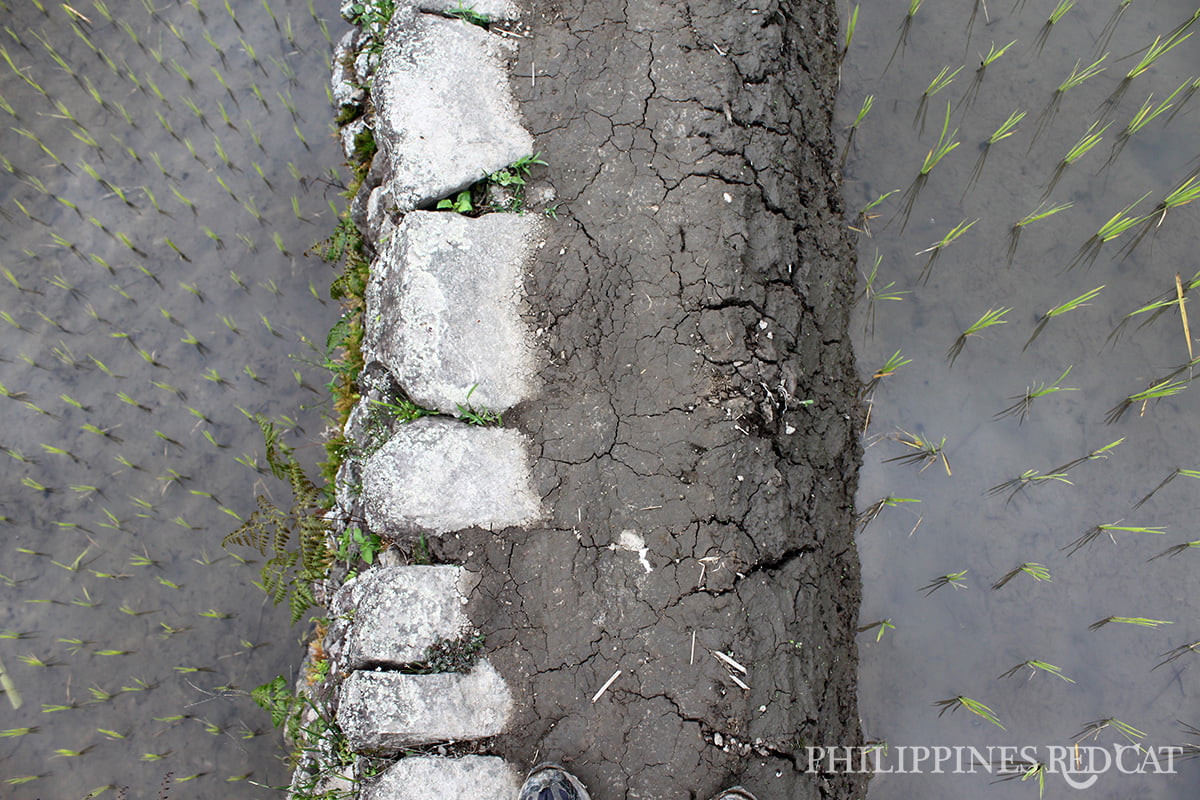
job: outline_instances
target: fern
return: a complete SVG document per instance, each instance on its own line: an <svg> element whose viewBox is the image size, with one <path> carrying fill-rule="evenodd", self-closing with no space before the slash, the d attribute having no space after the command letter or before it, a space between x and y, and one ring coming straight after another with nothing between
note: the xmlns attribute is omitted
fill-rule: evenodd
<svg viewBox="0 0 1200 800"><path fill-rule="evenodd" d="M294 624L316 603L312 585L326 578L334 558L327 541L329 526L323 515L323 494L295 460L292 449L280 441L280 431L269 418L257 413L253 418L263 435L268 465L276 479L287 481L292 495L291 508L285 512L264 496L257 497L258 508L235 530L223 539L223 546L237 545L251 547L267 558L262 570L262 585L268 596L276 606L287 601Z"/></svg>

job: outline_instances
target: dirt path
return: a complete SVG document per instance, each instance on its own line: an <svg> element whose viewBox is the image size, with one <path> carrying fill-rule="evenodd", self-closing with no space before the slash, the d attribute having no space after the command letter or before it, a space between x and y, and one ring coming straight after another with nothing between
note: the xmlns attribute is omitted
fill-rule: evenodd
<svg viewBox="0 0 1200 800"><path fill-rule="evenodd" d="M472 620L486 633L489 656L515 693L519 710L496 750L517 765L555 758L575 769L597 799L706 797L736 781L768 798L857 797L862 789L847 776L804 775L804 745L855 744L860 737L855 697L858 563L853 541L853 502L859 456L853 359L846 330L855 273L837 185L831 111L836 85L836 11L832 3L593 1L579 4L539 3L528 16L531 32L521 45L513 85L560 204L528 287L547 354L540 398L504 416L535 441L536 478L551 519L541 529L453 535L434 544L436 556L483 573ZM748 670L744 675L709 651L721 651Z"/></svg>

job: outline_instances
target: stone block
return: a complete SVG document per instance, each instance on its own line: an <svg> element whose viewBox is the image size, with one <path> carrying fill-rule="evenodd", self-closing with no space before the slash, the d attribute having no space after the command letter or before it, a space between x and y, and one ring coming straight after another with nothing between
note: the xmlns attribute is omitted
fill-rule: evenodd
<svg viewBox="0 0 1200 800"><path fill-rule="evenodd" d="M345 680L341 688L337 720L352 749L357 752L389 753L411 746L438 742L471 740L496 735L503 731L511 711L512 701L508 688L496 670L485 660L480 660L470 672L417 675L380 671L355 671Z"/></svg>
<svg viewBox="0 0 1200 800"><path fill-rule="evenodd" d="M367 293L368 309L364 350L367 360L383 363L417 404L454 415L463 405L500 413L534 394L536 359L532 332L524 319L524 278L540 233L538 217L499 213L472 218L445 212L410 212L392 234L373 265Z"/></svg>
<svg viewBox="0 0 1200 800"><path fill-rule="evenodd" d="M500 37L460 20L419 13L410 7L398 9L388 28L381 61L375 76L372 95L377 111L375 122L381 156L389 159L392 167L392 197L399 211L405 212L451 195L534 152L532 137L522 126L508 83L506 43Z"/></svg>
<svg viewBox="0 0 1200 800"><path fill-rule="evenodd" d="M456 639L471 626L464 610L468 595L477 581L474 575L456 565L408 565L370 569L343 585L335 595L329 607L331 621L325 644L326 651L342 670L356 670L368 665L399 666L423 661L428 647L439 639Z"/></svg>
<svg viewBox="0 0 1200 800"><path fill-rule="evenodd" d="M433 797L442 800L515 800L522 781L515 769L502 759L494 756L469 755L457 758L416 756L404 758L392 765L374 782L362 789L361 800L428 800Z"/></svg>
<svg viewBox="0 0 1200 800"><path fill-rule="evenodd" d="M423 418L400 426L392 438L370 457L363 468L362 498L368 526L378 533L404 539L423 533L442 534L476 526L496 531L511 526L529 526L542 516L540 498L533 492L528 437L513 429L475 426L459 421L434 418Z"/></svg>

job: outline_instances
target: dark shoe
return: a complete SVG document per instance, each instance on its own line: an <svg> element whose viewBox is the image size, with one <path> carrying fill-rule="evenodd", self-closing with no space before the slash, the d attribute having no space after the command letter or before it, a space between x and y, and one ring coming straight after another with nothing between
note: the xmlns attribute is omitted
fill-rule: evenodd
<svg viewBox="0 0 1200 800"><path fill-rule="evenodd" d="M741 786L733 786L723 791L711 800L757 800L756 796Z"/></svg>
<svg viewBox="0 0 1200 800"><path fill-rule="evenodd" d="M590 800L587 790L577 778L557 764L550 762L543 762L533 768L526 779L518 796L518 800Z"/></svg>

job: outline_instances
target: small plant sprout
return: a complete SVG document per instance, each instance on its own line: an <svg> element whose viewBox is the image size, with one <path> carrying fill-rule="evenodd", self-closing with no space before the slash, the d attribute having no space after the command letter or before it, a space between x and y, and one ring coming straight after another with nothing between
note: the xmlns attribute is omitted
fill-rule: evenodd
<svg viewBox="0 0 1200 800"><path fill-rule="evenodd" d="M1114 523L1094 526L1068 545L1062 548L1070 556L1082 548L1090 544L1103 535L1107 535L1112 542L1117 542L1113 533L1124 532L1165 535L1165 528L1160 526L1143 527L1129 526L1124 526Z"/></svg>
<svg viewBox="0 0 1200 800"><path fill-rule="evenodd" d="M1111 409L1106 416L1106 422L1111 425L1119 421L1130 408L1136 405L1141 405L1139 416L1144 415L1150 402L1159 400L1179 394L1186 388L1191 378L1177 378L1178 372L1155 382L1142 391L1131 394Z"/></svg>
<svg viewBox="0 0 1200 800"><path fill-rule="evenodd" d="M1005 729L992 709L980 702L964 696L958 696L944 700L937 701L933 704L941 710L938 715L940 717L948 712L952 713L962 708L1001 728Z"/></svg>
<svg viewBox="0 0 1200 800"><path fill-rule="evenodd" d="M1076 0L1060 0L1052 11L1036 37L1035 44L1035 50L1040 54L1053 28L1073 6Z"/></svg>
<svg viewBox="0 0 1200 800"><path fill-rule="evenodd" d="M891 618L887 618L858 627L857 631L861 633L870 630L877 630L875 640L877 644L880 641L887 630L894 630L896 626L892 623Z"/></svg>
<svg viewBox="0 0 1200 800"><path fill-rule="evenodd" d="M1014 499L1016 495L1028 487L1049 482L1059 482L1072 485L1064 472L1058 471L1047 474L1042 474L1035 470L1031 469L1025 471L1021 475L989 488L987 492L988 495L997 495L1005 492L1009 493L1006 501L1006 505Z"/></svg>
<svg viewBox="0 0 1200 800"><path fill-rule="evenodd" d="M1078 457L1055 468L1053 472L1066 472L1080 465L1090 461L1106 460L1111 452L1125 441L1124 437L1095 449L1082 456Z"/></svg>
<svg viewBox="0 0 1200 800"><path fill-rule="evenodd" d="M940 459L943 463L947 476L952 475L944 449L946 436L936 443L906 431L901 430L888 437L909 448L911 452L884 460L883 463L898 462L905 464L924 464L921 468L922 472L930 465Z"/></svg>
<svg viewBox="0 0 1200 800"><path fill-rule="evenodd" d="M1008 583L1015 577L1022 574L1028 575L1037 582L1051 582L1050 572L1046 566L1035 562L1027 562L1018 566L1011 570L999 579L992 587L993 590L998 590Z"/></svg>
<svg viewBox="0 0 1200 800"><path fill-rule="evenodd" d="M947 359L951 366L963 350L969 337L977 335L988 328L1009 322L1003 318L1012 310L1011 306L998 308L993 307L986 312L973 324L963 331L949 349L947 353Z"/></svg>
<svg viewBox="0 0 1200 800"><path fill-rule="evenodd" d="M988 55L981 56L980 65L977 71L981 72L1006 53L1010 48L1016 44L1016 39L997 49L994 42L990 44Z"/></svg>
<svg viewBox="0 0 1200 800"><path fill-rule="evenodd" d="M921 274L922 281L927 282L934 263L940 252L973 227L979 220L978 218L970 222L964 220L955 226L941 239L925 249L918 251L915 255L931 254Z"/></svg>
<svg viewBox="0 0 1200 800"><path fill-rule="evenodd" d="M1151 216L1159 216L1156 226L1160 226L1165 218L1168 211L1188 204L1200 198L1200 174L1193 174L1181 184L1171 191L1158 205Z"/></svg>
<svg viewBox="0 0 1200 800"><path fill-rule="evenodd" d="M1008 117L987 140L986 145L989 147L1011 136L1016 133L1016 126L1027 116L1025 111L1018 110L1011 113Z"/></svg>
<svg viewBox="0 0 1200 800"><path fill-rule="evenodd" d="M880 368L874 372L871 378L863 388L862 393L863 396L868 396L873 393L883 379L892 375L901 367L909 363L913 360L903 356L898 349Z"/></svg>
<svg viewBox="0 0 1200 800"><path fill-rule="evenodd" d="M1158 664L1152 669L1158 669L1158 668L1174 661L1189 653L1196 653L1200 652L1200 640L1182 645L1164 653L1159 656L1165 659Z"/></svg>
<svg viewBox="0 0 1200 800"><path fill-rule="evenodd" d="M1034 659L1030 659L1014 666L997 677L1000 679L1012 677L1018 672L1025 668L1029 668L1030 672L1026 679L1031 679L1039 673L1045 673L1059 678L1068 683L1075 683L1074 680L1064 675L1061 668L1050 663Z"/></svg>
<svg viewBox="0 0 1200 800"><path fill-rule="evenodd" d="M929 99L950 84L953 80L963 69L961 65L952 71L948 64L930 81L921 96L914 119L914 124L920 123L920 133L924 132L926 113Z"/></svg>
<svg viewBox="0 0 1200 800"><path fill-rule="evenodd" d="M1140 131L1147 125L1172 107L1175 99L1190 83L1190 79L1183 83L1170 95L1157 105L1153 105L1153 94L1150 95L1131 119L1120 135L1109 159L1109 163L1115 160L1129 138Z"/></svg>
<svg viewBox="0 0 1200 800"><path fill-rule="evenodd" d="M1152 498L1154 495L1178 477L1186 477L1200 480L1200 470L1177 468L1172 472L1147 494L1134 505L1134 509L1139 508Z"/></svg>
<svg viewBox="0 0 1200 800"><path fill-rule="evenodd" d="M1099 295L1106 285L1101 285L1045 312L1040 318L1038 324L1022 349L1026 349L1036 340L1050 320L1058 316L1085 306L1092 300Z"/></svg>
<svg viewBox="0 0 1200 800"><path fill-rule="evenodd" d="M893 495L888 495L872 504L872 505L857 515L857 525L860 532L880 515L885 507L898 507L905 504L916 503L922 502L918 499L897 497Z"/></svg>
<svg viewBox="0 0 1200 800"><path fill-rule="evenodd" d="M1145 737L1146 733L1116 718L1106 718L1092 721L1085 724L1082 730L1074 735L1074 740L1076 744L1090 737L1093 741L1097 740L1101 732L1111 729L1115 731L1132 744L1137 744L1139 740Z"/></svg>
<svg viewBox="0 0 1200 800"><path fill-rule="evenodd" d="M1080 70L1081 60L1077 61L1071 72L1056 89L1056 95L1060 95L1104 71L1106 68L1099 66L1107 59L1108 53L1104 53L1096 61Z"/></svg>
<svg viewBox="0 0 1200 800"><path fill-rule="evenodd" d="M877 251L875 260L870 273L866 278L863 290L855 300L867 299L867 311L865 317L865 327L869 332L874 333L876 312L878 303L885 301L898 301L903 299L903 295L908 294L907 290L897 291L893 289L895 281L890 282L883 286L877 288L878 270L883 258Z"/></svg>
<svg viewBox="0 0 1200 800"><path fill-rule="evenodd" d="M1125 80L1131 80L1139 76L1146 71L1161 57L1178 45L1190 38L1191 32L1185 34L1180 30L1163 40L1163 36L1158 36L1145 52L1139 62L1125 75Z"/></svg>
<svg viewBox="0 0 1200 800"><path fill-rule="evenodd" d="M1042 383L1036 387L1028 386L1024 394L1007 398L1016 402L997 413L993 418L997 420L1014 416L1018 418L1018 424L1022 424L1028 417L1034 400L1060 391L1077 391L1078 389L1061 385L1073 367L1068 367L1059 378L1049 385Z"/></svg>
<svg viewBox="0 0 1200 800"><path fill-rule="evenodd" d="M1149 192L1133 203L1123 209L1107 221L1097 232L1094 238L1102 243L1110 241L1149 218L1149 216L1128 216L1129 212L1149 195Z"/></svg>
<svg viewBox="0 0 1200 800"><path fill-rule="evenodd" d="M846 26L846 31L842 53L843 59L850 48L856 30L859 12L859 4L856 4L852 10Z"/></svg>
<svg viewBox="0 0 1200 800"><path fill-rule="evenodd" d="M1185 542L1170 547L1147 560L1148 562L1156 560L1165 556L1175 558L1188 550L1200 548L1200 540Z"/></svg>
<svg viewBox="0 0 1200 800"><path fill-rule="evenodd" d="M869 93L864 99L856 116L855 120L850 127L841 157L841 163L844 164L850 150L858 129L861 124L873 107L875 96Z"/></svg>
<svg viewBox="0 0 1200 800"><path fill-rule="evenodd" d="M918 591L924 591L927 596L938 590L946 586L950 586L956 589L968 588L964 578L969 570L965 570L955 573L950 573L933 578L929 583L919 588Z"/></svg>
<svg viewBox="0 0 1200 800"><path fill-rule="evenodd" d="M943 126L937 142L927 153L920 171L920 176L927 176L930 172L944 157L957 148L960 143L954 139L958 132L957 128L948 134L951 109L951 104L947 103Z"/></svg>
<svg viewBox="0 0 1200 800"><path fill-rule="evenodd" d="M1069 202L1056 205L1049 205L1044 200L1036 209L1023 217L1014 224L1014 229L1018 230L1027 226L1033 223L1041 221L1053 215L1072 207L1073 203Z"/></svg>
<svg viewBox="0 0 1200 800"><path fill-rule="evenodd" d="M874 200L869 203L858 212L855 223L847 227L854 231L871 237L871 232L869 226L870 221L878 217L878 213L873 212L880 205L889 197L899 191L897 188L880 195Z"/></svg>

